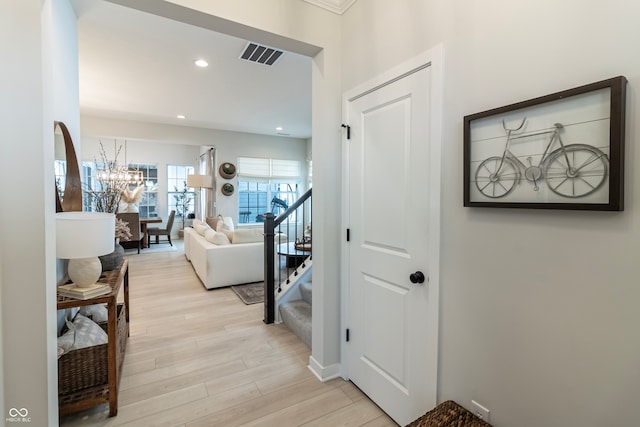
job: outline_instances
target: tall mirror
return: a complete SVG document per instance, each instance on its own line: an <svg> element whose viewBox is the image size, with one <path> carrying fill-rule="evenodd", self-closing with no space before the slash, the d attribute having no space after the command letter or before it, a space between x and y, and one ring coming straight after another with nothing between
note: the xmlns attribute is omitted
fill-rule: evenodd
<svg viewBox="0 0 640 427"><path fill-rule="evenodd" d="M80 172L76 154L70 134L66 126L63 122L55 121L54 126L55 152L55 182L56 204L56 212L82 211L82 193Z"/></svg>

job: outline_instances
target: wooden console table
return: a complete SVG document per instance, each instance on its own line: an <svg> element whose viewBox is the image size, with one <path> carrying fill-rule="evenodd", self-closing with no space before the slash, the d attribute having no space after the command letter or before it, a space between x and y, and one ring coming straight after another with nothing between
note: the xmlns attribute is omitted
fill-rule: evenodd
<svg viewBox="0 0 640 427"><path fill-rule="evenodd" d="M59 411L61 415L79 411L103 403L109 403L109 416L117 416L118 406L118 390L122 365L129 331L129 289L128 260L124 259L119 269L103 272L99 282L109 284L112 289L110 293L85 300L70 298L57 295L57 306L58 310L98 304L106 304L108 315L106 330L108 337L108 343L84 349L74 350L62 356L58 361L59 376L61 370L69 371L70 377L83 375L83 369L92 369L91 373L86 373L88 377L97 377L96 384L76 390L71 387L65 387L65 392L60 393L63 379L59 378ZM88 355L81 357L94 359L99 362L91 363L76 363L81 354ZM122 285L124 293L124 303L118 304L117 299ZM106 372L106 377L102 378L96 371L102 370ZM106 366L94 366L100 364L101 359ZM74 363L73 367L64 364ZM85 352L72 355L75 352Z"/></svg>

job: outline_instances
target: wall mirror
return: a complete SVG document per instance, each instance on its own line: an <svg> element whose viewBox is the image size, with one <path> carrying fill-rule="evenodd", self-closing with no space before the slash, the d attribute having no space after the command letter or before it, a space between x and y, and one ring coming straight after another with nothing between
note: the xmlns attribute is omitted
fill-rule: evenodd
<svg viewBox="0 0 640 427"><path fill-rule="evenodd" d="M54 121L54 128L55 152L55 178L56 212L67 211L82 211L82 193L80 172L74 145L67 127L63 122Z"/></svg>

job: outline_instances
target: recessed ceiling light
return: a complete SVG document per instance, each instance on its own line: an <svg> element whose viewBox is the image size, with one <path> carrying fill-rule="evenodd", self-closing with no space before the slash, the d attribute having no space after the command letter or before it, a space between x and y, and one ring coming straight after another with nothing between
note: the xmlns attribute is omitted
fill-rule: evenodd
<svg viewBox="0 0 640 427"><path fill-rule="evenodd" d="M283 129L283 127L279 126L277 127L276 128L277 131L282 131Z"/></svg>
<svg viewBox="0 0 640 427"><path fill-rule="evenodd" d="M198 59L194 61L195 65L202 68L208 67L208 65L209 65L207 61L203 59Z"/></svg>
<svg viewBox="0 0 640 427"><path fill-rule="evenodd" d="M184 119L187 117L184 115L177 115L177 118L180 119Z"/></svg>

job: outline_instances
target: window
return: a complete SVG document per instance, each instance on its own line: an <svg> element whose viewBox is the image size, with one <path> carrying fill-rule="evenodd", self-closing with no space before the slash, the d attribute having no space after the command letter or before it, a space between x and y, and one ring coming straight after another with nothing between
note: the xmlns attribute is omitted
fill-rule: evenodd
<svg viewBox="0 0 640 427"><path fill-rule="evenodd" d="M195 207L194 202L195 196L193 191L189 191L186 185L187 175L195 173L193 166L175 165L167 165L167 190L168 212L175 209L177 218L185 219L190 214L195 212Z"/></svg>
<svg viewBox="0 0 640 427"><path fill-rule="evenodd" d="M158 216L157 207L157 191L158 187L157 174L157 166L154 164L133 164L129 164L128 169L132 171L139 170L143 172L145 190L144 190L142 199L138 206L141 217L154 217ZM85 162L82 163L82 173L85 186L83 193L83 205L85 210L93 211L95 208L94 192L100 192L101 186L96 177L97 170L104 165L100 162ZM135 188L135 184L131 184L130 189Z"/></svg>
<svg viewBox="0 0 640 427"><path fill-rule="evenodd" d="M264 222L264 212L272 212L277 215L282 213L298 199L298 183L300 171L299 162L288 160L256 158L248 158L240 157L238 161L238 223L253 223Z"/></svg>
<svg viewBox="0 0 640 427"><path fill-rule="evenodd" d="M131 163L128 168L131 170L139 170L143 172L145 184L145 190L143 194L143 197L139 205L139 211L140 217L158 217L157 205L158 199L157 193L158 189L158 178L157 165L153 164L135 164Z"/></svg>
<svg viewBox="0 0 640 427"><path fill-rule="evenodd" d="M55 176L56 187L60 198L63 199L64 193L66 182L66 160L55 160L54 164Z"/></svg>

